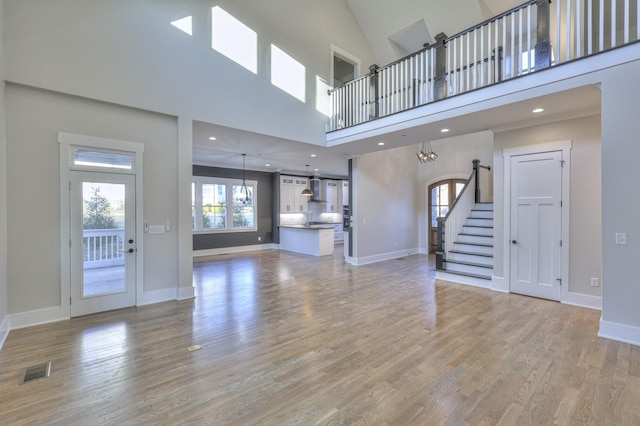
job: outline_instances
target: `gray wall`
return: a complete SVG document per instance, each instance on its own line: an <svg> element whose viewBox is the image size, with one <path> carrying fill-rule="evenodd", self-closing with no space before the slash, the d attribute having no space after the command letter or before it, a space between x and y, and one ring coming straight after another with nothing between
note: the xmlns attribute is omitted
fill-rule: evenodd
<svg viewBox="0 0 640 426"><path fill-rule="evenodd" d="M7 180L9 188L7 201L8 219L8 285L9 313L13 314L61 306L60 215L60 178L58 132L64 132L144 143L144 195L143 205L144 219L152 224L178 223L177 147L177 119L168 116L8 83L6 89L7 115ZM156 235L144 234L144 293L177 288L178 229L172 228L171 232Z"/></svg>
<svg viewBox="0 0 640 426"><path fill-rule="evenodd" d="M252 1L223 0L217 1L187 0L174 1L126 0L93 1L79 0L5 0L7 75L9 81L134 107L294 140L319 144L324 142L326 117L316 110L315 93L316 75L329 82L331 65L330 45L334 44L362 59L365 69L376 61L355 19L343 0L292 2L288 0ZM220 6L258 34L258 74L253 74L211 48L211 6ZM301 102L270 83L270 44L274 43L306 67L306 103ZM193 37L171 26L171 21L193 15Z"/></svg>
<svg viewBox="0 0 640 426"><path fill-rule="evenodd" d="M193 250L202 250L273 243L273 205L274 201L273 174L271 173L246 170L246 180L258 180L258 196L257 200L258 206L258 230L254 232L246 232L199 234L193 234ZM243 175L242 170L194 165L192 174L196 176L241 179ZM257 241L259 236L263 241Z"/></svg>
<svg viewBox="0 0 640 426"><path fill-rule="evenodd" d="M601 287L591 287L590 282L591 277L602 278L601 187L601 140L600 115L501 132L495 134L494 171L494 214L496 226L494 230L494 276L503 277L505 268L503 264L504 242L504 167L503 150L516 147L568 140L572 140L571 165L569 251L569 292L599 297L601 296Z"/></svg>

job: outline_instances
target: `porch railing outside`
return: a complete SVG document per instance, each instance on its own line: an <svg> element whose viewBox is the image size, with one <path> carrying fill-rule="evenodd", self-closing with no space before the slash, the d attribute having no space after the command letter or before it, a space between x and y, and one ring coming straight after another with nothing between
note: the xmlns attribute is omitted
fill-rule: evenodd
<svg viewBox="0 0 640 426"><path fill-rule="evenodd" d="M601 52L640 40L640 0L530 0L522 5L451 37L441 34L436 37L436 43L384 67L371 66L369 74L329 92L332 112L327 129L333 131L356 125L439 100Z"/></svg>
<svg viewBox="0 0 640 426"><path fill-rule="evenodd" d="M84 268L87 269L113 266L124 265L124 252L125 240L124 229L87 229L83 231L83 252Z"/></svg>

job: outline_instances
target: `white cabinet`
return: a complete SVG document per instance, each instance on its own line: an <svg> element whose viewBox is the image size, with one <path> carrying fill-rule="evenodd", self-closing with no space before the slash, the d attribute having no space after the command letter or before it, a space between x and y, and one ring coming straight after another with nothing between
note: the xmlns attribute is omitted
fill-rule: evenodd
<svg viewBox="0 0 640 426"><path fill-rule="evenodd" d="M344 237L343 226L342 224L334 224L334 242L340 242L344 241Z"/></svg>
<svg viewBox="0 0 640 426"><path fill-rule="evenodd" d="M323 183L324 187L325 201L327 201L326 212L329 213L334 213L338 212L338 181L325 180Z"/></svg>
<svg viewBox="0 0 640 426"><path fill-rule="evenodd" d="M308 186L308 179L288 176L281 176L280 185L280 213L303 213L308 211L308 197L302 195L302 191Z"/></svg>
<svg viewBox="0 0 640 426"><path fill-rule="evenodd" d="M349 204L349 182L345 180L346 181L341 181L342 201L342 206L348 206Z"/></svg>

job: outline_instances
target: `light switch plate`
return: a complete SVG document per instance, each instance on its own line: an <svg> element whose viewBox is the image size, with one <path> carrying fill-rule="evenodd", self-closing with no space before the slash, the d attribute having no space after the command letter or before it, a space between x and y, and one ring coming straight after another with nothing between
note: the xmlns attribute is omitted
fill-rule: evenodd
<svg viewBox="0 0 640 426"><path fill-rule="evenodd" d="M150 225L149 228L149 234L160 234L165 232L165 226L163 225Z"/></svg>
<svg viewBox="0 0 640 426"><path fill-rule="evenodd" d="M616 233L615 236L615 241L616 245L626 245L627 243L627 234L625 233Z"/></svg>

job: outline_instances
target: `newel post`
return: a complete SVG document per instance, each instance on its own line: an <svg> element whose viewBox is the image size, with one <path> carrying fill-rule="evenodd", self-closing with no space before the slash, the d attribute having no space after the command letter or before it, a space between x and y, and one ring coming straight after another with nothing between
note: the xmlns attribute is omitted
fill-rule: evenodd
<svg viewBox="0 0 640 426"><path fill-rule="evenodd" d="M379 117L379 104L380 98L378 79L379 81L379 72L378 74L379 67L376 63L368 67L369 69L370 80L369 95L370 99L373 98L373 102L370 101L371 105L373 109L370 113L370 119L374 119Z"/></svg>
<svg viewBox="0 0 640 426"><path fill-rule="evenodd" d="M550 0L537 0L537 39L538 41L535 46L535 71L540 70L551 66L551 53L550 30Z"/></svg>
<svg viewBox="0 0 640 426"><path fill-rule="evenodd" d="M436 270L444 270L443 264L445 260L444 248L445 222L445 218L439 217L437 220L437 236L436 259Z"/></svg>
<svg viewBox="0 0 640 426"><path fill-rule="evenodd" d="M480 160L476 159L472 161L473 167L473 171L475 175L475 191L474 195L475 199L475 203L481 202L480 201L480 193L479 172L479 168Z"/></svg>
<svg viewBox="0 0 640 426"><path fill-rule="evenodd" d="M439 100L445 98L447 94L446 73L447 75L446 64L446 42L447 36L443 33L439 33L435 38L436 42L434 48L436 49L435 60L434 92L434 100Z"/></svg>

